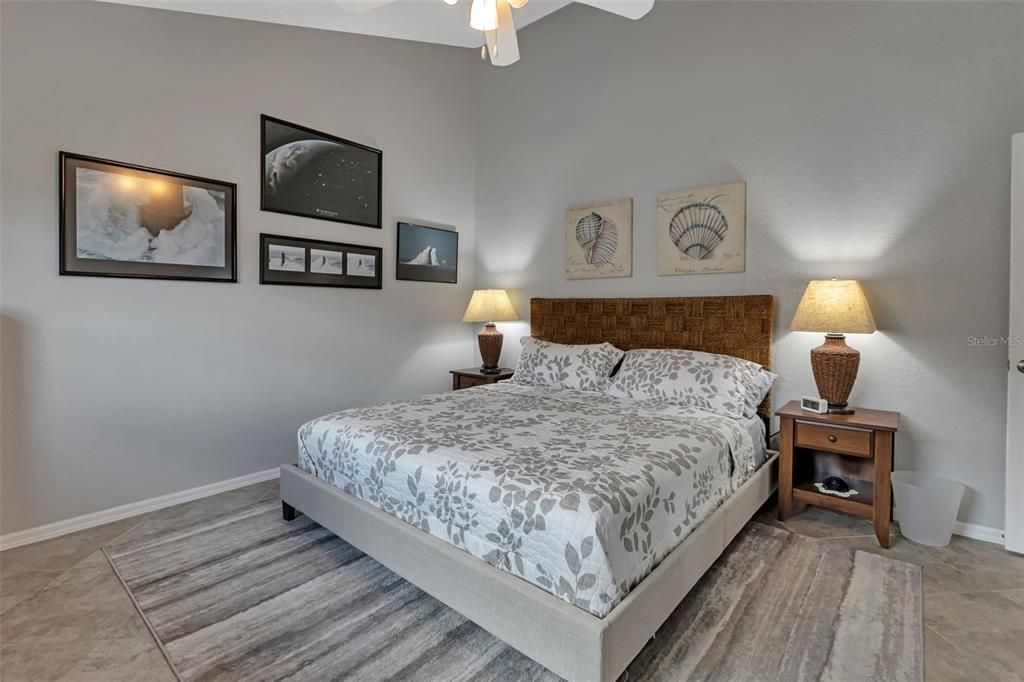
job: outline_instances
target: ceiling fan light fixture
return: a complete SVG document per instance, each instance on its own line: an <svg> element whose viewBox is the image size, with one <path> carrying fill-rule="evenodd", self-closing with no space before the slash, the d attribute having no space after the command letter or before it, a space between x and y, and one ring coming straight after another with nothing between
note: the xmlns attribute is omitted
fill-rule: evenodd
<svg viewBox="0 0 1024 682"><path fill-rule="evenodd" d="M456 5L458 2L458 0L444 0L444 1L447 5L452 6Z"/></svg>
<svg viewBox="0 0 1024 682"><path fill-rule="evenodd" d="M482 31L492 31L497 29L498 25L498 17L497 13L496 0L473 0L470 11L470 26L474 29Z"/></svg>

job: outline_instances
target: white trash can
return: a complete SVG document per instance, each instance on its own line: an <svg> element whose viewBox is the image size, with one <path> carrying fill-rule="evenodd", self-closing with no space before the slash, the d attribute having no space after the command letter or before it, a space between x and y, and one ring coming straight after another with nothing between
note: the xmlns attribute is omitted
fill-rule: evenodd
<svg viewBox="0 0 1024 682"><path fill-rule="evenodd" d="M949 544L954 526L965 489L963 485L953 480L912 471L893 471L891 477L894 501L901 534L916 543L932 546L941 547Z"/></svg>

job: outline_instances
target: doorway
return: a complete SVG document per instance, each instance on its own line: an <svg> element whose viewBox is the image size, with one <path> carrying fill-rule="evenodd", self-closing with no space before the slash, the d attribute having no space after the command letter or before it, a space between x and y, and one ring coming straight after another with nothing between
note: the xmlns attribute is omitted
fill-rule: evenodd
<svg viewBox="0 0 1024 682"><path fill-rule="evenodd" d="M1008 350L1007 442L1005 545L1006 549L1024 554L1024 133L1013 135L1012 143L1010 280L1010 310Z"/></svg>

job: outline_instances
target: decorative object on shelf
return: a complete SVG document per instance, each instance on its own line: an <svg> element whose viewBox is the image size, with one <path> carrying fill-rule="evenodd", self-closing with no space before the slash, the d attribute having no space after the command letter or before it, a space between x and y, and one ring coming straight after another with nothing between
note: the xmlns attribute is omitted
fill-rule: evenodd
<svg viewBox="0 0 1024 682"><path fill-rule="evenodd" d="M59 156L60 173L59 220L59 271L61 275L75 275L236 282L236 184L70 153L62 151Z"/></svg>
<svg viewBox="0 0 1024 682"><path fill-rule="evenodd" d="M382 186L382 154L380 150L262 114L261 121L262 183L261 210L377 228L381 228Z"/></svg>
<svg viewBox="0 0 1024 682"><path fill-rule="evenodd" d="M403 280L448 283L457 283L458 265L458 233L452 230L399 222L397 230L396 265L396 279Z"/></svg>
<svg viewBox="0 0 1024 682"><path fill-rule="evenodd" d="M746 183L740 181L677 192L659 194L657 200L657 275L679 275L745 272L746 222Z"/></svg>
<svg viewBox="0 0 1024 682"><path fill-rule="evenodd" d="M469 0L469 27L484 33L481 49L481 59L489 58L493 65L504 66L517 62L520 57L516 31L511 10L523 8L529 0ZM577 1L632 20L640 19L652 9L655 0L577 0ZM362 13L390 3L395 0L334 0L335 4L343 10L352 13ZM456 6L460 0L444 0L445 5Z"/></svg>
<svg viewBox="0 0 1024 682"><path fill-rule="evenodd" d="M269 284L377 289L382 289L382 248L276 235L260 234L261 265L260 270L260 284Z"/></svg>
<svg viewBox="0 0 1024 682"><path fill-rule="evenodd" d="M858 491L851 489L845 480L837 476L828 476L822 481L813 483L820 493L846 498L851 497L858 494Z"/></svg>
<svg viewBox="0 0 1024 682"><path fill-rule="evenodd" d="M616 277L629 277L632 273L632 246L633 236L632 213L632 198L569 209L566 213L565 240L566 279L582 279Z"/></svg>
<svg viewBox="0 0 1024 682"><path fill-rule="evenodd" d="M518 320L519 316L511 302L506 291L502 289L485 289L474 291L463 318L463 322L486 322L485 326L478 336L478 340L482 361L481 371L485 373L496 373L500 371L498 365L504 336L496 328L495 321L511 321Z"/></svg>
<svg viewBox="0 0 1024 682"><path fill-rule="evenodd" d="M793 331L826 332L825 343L811 350L811 365L818 392L829 404L829 412L836 414L852 414L854 410L848 407L848 400L857 376L860 360L860 352L847 345L845 339L845 333L873 333L877 329L869 306L860 284L855 280L832 280L812 280L807 286L790 326Z"/></svg>

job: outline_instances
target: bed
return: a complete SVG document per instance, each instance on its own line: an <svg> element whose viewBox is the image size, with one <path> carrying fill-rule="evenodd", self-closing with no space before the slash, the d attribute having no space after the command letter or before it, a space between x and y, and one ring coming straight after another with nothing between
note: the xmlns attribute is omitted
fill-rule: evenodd
<svg viewBox="0 0 1024 682"><path fill-rule="evenodd" d="M765 448L765 423L771 398L760 405L758 419L733 419L696 409L589 393L503 383L325 415L304 425L299 433L299 463L282 467L281 494L287 519L299 510L519 650L567 679L608 680L616 678L775 488L776 455ZM607 341L621 348L681 348L733 355L769 367L773 308L770 296L639 299L534 299L530 305L533 337L571 344Z"/></svg>

